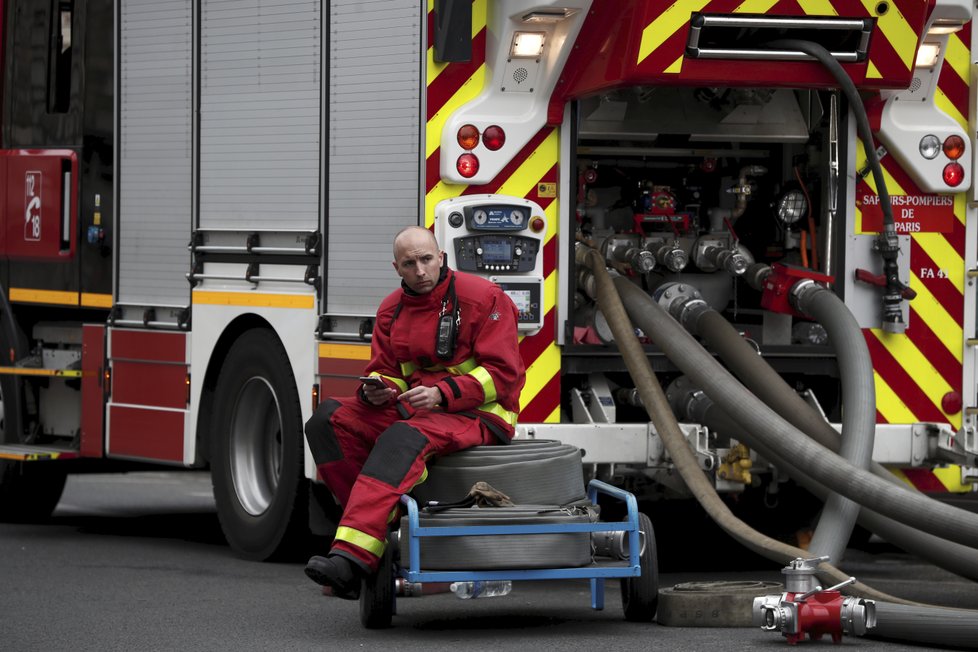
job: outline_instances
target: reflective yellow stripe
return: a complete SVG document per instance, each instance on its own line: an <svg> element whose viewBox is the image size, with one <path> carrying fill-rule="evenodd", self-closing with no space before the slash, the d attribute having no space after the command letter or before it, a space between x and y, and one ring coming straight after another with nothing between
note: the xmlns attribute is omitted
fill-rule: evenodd
<svg viewBox="0 0 978 652"><path fill-rule="evenodd" d="M113 303L112 294L102 294L82 292L80 302L82 306L88 307L111 308Z"/></svg>
<svg viewBox="0 0 978 652"><path fill-rule="evenodd" d="M199 290L192 292L192 302L196 305L217 305L247 307L292 308L306 308L310 309L315 307L315 297L310 294L284 294L233 292L224 292Z"/></svg>
<svg viewBox="0 0 978 652"><path fill-rule="evenodd" d="M375 375L388 380L392 382L399 388L401 392L407 391L408 387L407 383L403 380L396 377L383 375L375 372L370 375Z"/></svg>
<svg viewBox="0 0 978 652"><path fill-rule="evenodd" d="M518 414L504 409L496 402L487 403L477 408L477 411L490 413L502 419L511 426L515 427L518 418Z"/></svg>
<svg viewBox="0 0 978 652"><path fill-rule="evenodd" d="M471 370L468 374L476 379L482 387L484 394L484 399L487 404L495 401L497 394L492 376L489 373L484 367L480 366Z"/></svg>
<svg viewBox="0 0 978 652"><path fill-rule="evenodd" d="M45 290L24 288L11 287L9 290L9 300L13 302L36 303L56 304L65 305L79 305L79 292Z"/></svg>
<svg viewBox="0 0 978 652"><path fill-rule="evenodd" d="M401 362L400 366L403 377L408 377L414 373L417 369L417 366L410 362Z"/></svg>
<svg viewBox="0 0 978 652"><path fill-rule="evenodd" d="M387 543L360 531L346 526L340 526L337 530L334 538L357 546L378 557L382 557Z"/></svg>
<svg viewBox="0 0 978 652"><path fill-rule="evenodd" d="M369 360L371 356L370 345L356 344L320 343L318 349L319 357L362 360Z"/></svg>
<svg viewBox="0 0 978 652"><path fill-rule="evenodd" d="M463 375L471 372L479 366L475 358L469 358L458 365L447 367L447 371L454 375Z"/></svg>

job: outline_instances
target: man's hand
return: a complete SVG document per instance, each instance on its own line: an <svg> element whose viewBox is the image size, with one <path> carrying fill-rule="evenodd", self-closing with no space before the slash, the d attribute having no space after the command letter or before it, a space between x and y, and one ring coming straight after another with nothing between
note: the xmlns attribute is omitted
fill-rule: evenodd
<svg viewBox="0 0 978 652"><path fill-rule="evenodd" d="M398 400L405 402L415 409L432 409L441 403L443 397L441 391L436 387L419 386L410 389L399 395Z"/></svg>
<svg viewBox="0 0 978 652"><path fill-rule="evenodd" d="M370 404L377 406L381 406L388 403L392 399L396 393L394 390L386 386L382 387L378 387L371 384L363 384L363 395Z"/></svg>

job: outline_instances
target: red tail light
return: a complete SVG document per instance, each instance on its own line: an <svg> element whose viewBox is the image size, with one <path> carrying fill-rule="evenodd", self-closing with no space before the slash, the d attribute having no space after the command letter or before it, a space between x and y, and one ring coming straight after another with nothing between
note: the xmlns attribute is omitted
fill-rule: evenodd
<svg viewBox="0 0 978 652"><path fill-rule="evenodd" d="M499 150L505 142L505 134L502 128L495 125L493 125L486 128L482 136L483 143L489 150L494 151Z"/></svg>
<svg viewBox="0 0 978 652"><path fill-rule="evenodd" d="M459 128L457 135L457 140L460 146L466 150L473 150L478 144L480 135L478 130L474 125L466 124Z"/></svg>
<svg viewBox="0 0 978 652"><path fill-rule="evenodd" d="M955 187L961 184L964 178L964 169L958 162L953 162L945 165L943 172L943 180L948 186Z"/></svg>
<svg viewBox="0 0 978 652"><path fill-rule="evenodd" d="M464 153L458 159L456 165L457 170L462 177L467 178L471 178L476 175L479 169L479 161L477 157L470 153Z"/></svg>

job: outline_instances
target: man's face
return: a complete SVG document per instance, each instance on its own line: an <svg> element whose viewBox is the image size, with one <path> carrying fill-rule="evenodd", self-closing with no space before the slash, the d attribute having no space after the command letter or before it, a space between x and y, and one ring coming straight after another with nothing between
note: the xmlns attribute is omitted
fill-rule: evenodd
<svg viewBox="0 0 978 652"><path fill-rule="evenodd" d="M438 280L444 254L438 250L436 242L429 234L419 230L402 233L395 244L394 250L395 256L393 263L395 270L411 290L420 294L431 292Z"/></svg>

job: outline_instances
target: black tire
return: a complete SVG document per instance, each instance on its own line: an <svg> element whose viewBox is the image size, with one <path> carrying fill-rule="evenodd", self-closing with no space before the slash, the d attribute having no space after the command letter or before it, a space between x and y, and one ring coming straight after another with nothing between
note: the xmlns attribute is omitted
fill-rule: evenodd
<svg viewBox="0 0 978 652"><path fill-rule="evenodd" d="M34 462L22 462L6 460L0 460L0 522L39 522L49 518L60 500L67 476L63 466L56 461Z"/></svg>
<svg viewBox="0 0 978 652"><path fill-rule="evenodd" d="M639 529L644 535L645 545L640 557L641 575L637 577L621 578L621 595L625 619L631 622L650 622L655 618L658 602L658 566L654 531L650 519L643 513L639 513L638 518Z"/></svg>
<svg viewBox="0 0 978 652"><path fill-rule="evenodd" d="M362 626L368 629L381 629L390 627L395 608L395 592L392 556L392 545L388 544L386 551L381 558L377 573L364 579L362 583L360 598L360 618Z"/></svg>
<svg viewBox="0 0 978 652"><path fill-rule="evenodd" d="M303 442L301 412L295 381L286 351L274 333L266 329L253 329L242 334L230 348L219 377L214 397L213 426L209 434L211 473L219 520L228 544L241 557L253 560L295 560L308 536L308 486L303 474Z"/></svg>

